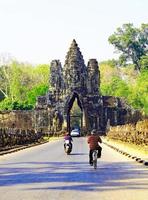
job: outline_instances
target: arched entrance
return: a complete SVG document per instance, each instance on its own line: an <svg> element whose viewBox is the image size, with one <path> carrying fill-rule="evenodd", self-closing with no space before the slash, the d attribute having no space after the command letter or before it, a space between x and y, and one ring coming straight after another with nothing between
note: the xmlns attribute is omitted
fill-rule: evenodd
<svg viewBox="0 0 148 200"><path fill-rule="evenodd" d="M64 114L66 114L66 118L67 130L69 132L74 128L78 128L78 126L81 130L83 126L84 111L82 103L79 96L75 91L68 99L66 103L65 109L66 113ZM76 108L74 105L74 104L77 105L77 108L79 107L79 111L74 110ZM73 105L74 107L74 109L73 109ZM72 110L74 111L72 112L71 112Z"/></svg>

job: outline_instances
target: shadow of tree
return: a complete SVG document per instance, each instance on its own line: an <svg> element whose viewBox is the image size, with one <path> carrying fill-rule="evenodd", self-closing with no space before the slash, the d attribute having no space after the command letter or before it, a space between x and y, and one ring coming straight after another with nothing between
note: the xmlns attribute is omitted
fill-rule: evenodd
<svg viewBox="0 0 148 200"><path fill-rule="evenodd" d="M16 163L7 163L8 167L5 166L0 168L0 186L9 186L27 184L39 183L39 187L37 186L28 189L31 190L67 190L90 191L96 190L101 191L124 189L148 189L148 183L145 181L148 176L148 171L144 168L140 168L140 171L138 165L130 165L129 163L123 162L109 163L111 162L102 162L98 163L98 167L96 171L86 163L88 162L20 162ZM141 182L136 182L136 179L141 179ZM45 185L41 185L42 183L46 183L47 187ZM19 167L12 167L16 165Z"/></svg>

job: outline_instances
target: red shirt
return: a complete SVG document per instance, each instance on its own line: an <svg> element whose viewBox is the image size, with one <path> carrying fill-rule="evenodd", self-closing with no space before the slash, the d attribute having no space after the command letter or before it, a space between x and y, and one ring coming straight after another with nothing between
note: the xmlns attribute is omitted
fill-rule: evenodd
<svg viewBox="0 0 148 200"><path fill-rule="evenodd" d="M102 143L102 142L101 138L97 135L92 135L88 137L87 141L89 145L90 150L94 150L95 149L99 146L98 142Z"/></svg>

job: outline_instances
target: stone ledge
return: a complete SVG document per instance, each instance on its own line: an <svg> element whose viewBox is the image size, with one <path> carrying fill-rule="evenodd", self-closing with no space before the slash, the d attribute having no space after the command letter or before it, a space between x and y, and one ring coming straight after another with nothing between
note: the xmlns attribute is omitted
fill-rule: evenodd
<svg viewBox="0 0 148 200"><path fill-rule="evenodd" d="M116 147L110 144L109 143L109 142L104 141L106 142L104 142L103 140L103 144L104 144L111 148L124 155L134 160L139 163L141 163L146 166L148 166L148 160L145 160L141 158L138 156L139 157L135 156L134 156L129 153L119 149L119 148Z"/></svg>

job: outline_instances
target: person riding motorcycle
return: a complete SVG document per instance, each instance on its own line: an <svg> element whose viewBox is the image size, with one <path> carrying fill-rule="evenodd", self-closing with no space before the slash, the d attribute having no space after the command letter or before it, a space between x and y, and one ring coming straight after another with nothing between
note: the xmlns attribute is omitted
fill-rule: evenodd
<svg viewBox="0 0 148 200"><path fill-rule="evenodd" d="M89 153L89 164L91 165L93 164L93 160L92 156L93 150L98 150L98 158L101 157L101 152L102 148L99 146L98 142L101 143L102 143L102 141L99 135L97 135L97 133L95 129L94 128L91 132L91 135L88 137L87 142L89 145L89 150L90 148Z"/></svg>
<svg viewBox="0 0 148 200"><path fill-rule="evenodd" d="M66 145L65 141L68 140L70 145L71 145L71 150L72 148L72 142L73 140L70 134L67 132L64 137L64 149Z"/></svg>

